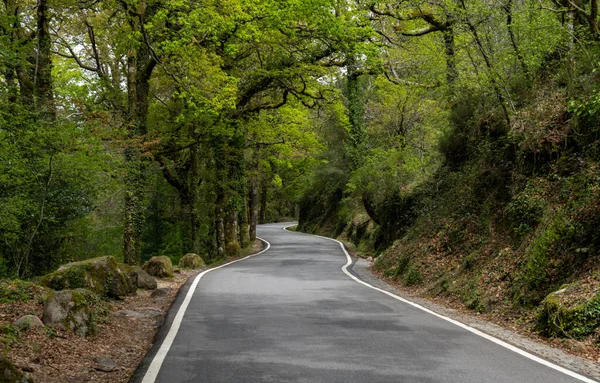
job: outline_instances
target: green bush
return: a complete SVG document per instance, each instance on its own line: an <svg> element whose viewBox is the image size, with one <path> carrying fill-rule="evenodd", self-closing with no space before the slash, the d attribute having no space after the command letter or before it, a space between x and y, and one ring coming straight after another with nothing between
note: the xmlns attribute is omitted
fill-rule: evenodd
<svg viewBox="0 0 600 383"><path fill-rule="evenodd" d="M540 181L533 180L528 182L524 189L514 195L510 202L506 207L506 212L516 235L519 237L529 233L539 223L543 216L544 211L547 206L547 202L544 196L546 190L546 186L542 180Z"/></svg>
<svg viewBox="0 0 600 383"><path fill-rule="evenodd" d="M412 266L407 269L407 270L403 280L405 285L408 286L414 286L422 284L423 280L423 278L420 272L413 266Z"/></svg>

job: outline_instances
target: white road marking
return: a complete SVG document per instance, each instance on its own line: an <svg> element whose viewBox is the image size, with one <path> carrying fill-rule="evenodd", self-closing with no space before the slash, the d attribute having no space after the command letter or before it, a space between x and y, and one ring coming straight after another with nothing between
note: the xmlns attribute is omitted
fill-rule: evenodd
<svg viewBox="0 0 600 383"><path fill-rule="evenodd" d="M158 375L165 358L170 349L175 338L178 332L185 313L197 286L201 278L208 273L232 264L239 262L266 252L271 246L269 242L261 238L257 237L260 240L267 244L267 247L258 253L254 254L248 256L205 271L201 273L195 278L180 307L162 344L153 359L143 378L142 383L154 383Z"/></svg>
<svg viewBox="0 0 600 383"><path fill-rule="evenodd" d="M437 313L418 304L367 283L359 279L348 271L348 267L352 264L352 260L343 243L335 239L306 233L299 233L309 235L337 242L341 247L347 259L347 263L342 267L342 271L353 280L365 286L380 292L400 301L455 325L492 342L538 363L560 372L571 377L586 383L598 383L596 381L550 362L483 332L467 325L463 323ZM291 225L282 228L288 232L287 228L297 225Z"/></svg>

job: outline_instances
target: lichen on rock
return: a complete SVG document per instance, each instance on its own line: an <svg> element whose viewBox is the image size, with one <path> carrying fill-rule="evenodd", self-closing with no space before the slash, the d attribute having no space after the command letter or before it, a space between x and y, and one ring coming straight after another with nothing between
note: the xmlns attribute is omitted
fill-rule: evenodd
<svg viewBox="0 0 600 383"><path fill-rule="evenodd" d="M43 323L50 327L74 331L77 335L84 336L92 335L95 331L95 327L92 315L86 298L80 291L68 290L63 290L50 293L45 301L42 319Z"/></svg>
<svg viewBox="0 0 600 383"><path fill-rule="evenodd" d="M185 269L197 269L204 268L207 266L206 265L202 258L197 254L192 253L188 253L181 258L179 262L179 267Z"/></svg>
<svg viewBox="0 0 600 383"><path fill-rule="evenodd" d="M172 262L170 258L166 256L155 256L146 262L142 267L142 269L152 276L160 278L168 278L173 277L174 273L173 272Z"/></svg>
<svg viewBox="0 0 600 383"><path fill-rule="evenodd" d="M40 284L51 288L55 290L60 290L80 288L85 288L93 291L101 296L116 297L120 297L131 294L132 287L119 268L116 261L113 257L107 256L71 263L61 266L56 272L43 276L40 280Z"/></svg>

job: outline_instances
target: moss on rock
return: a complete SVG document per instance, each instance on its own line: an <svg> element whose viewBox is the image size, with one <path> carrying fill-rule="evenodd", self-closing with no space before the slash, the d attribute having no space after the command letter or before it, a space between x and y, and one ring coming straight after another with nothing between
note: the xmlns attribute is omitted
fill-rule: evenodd
<svg viewBox="0 0 600 383"><path fill-rule="evenodd" d="M179 262L179 267L185 269L197 269L204 268L207 266L206 265L202 258L197 254L192 253L188 253L181 258Z"/></svg>
<svg viewBox="0 0 600 383"><path fill-rule="evenodd" d="M43 276L40 280L40 284L51 288L55 290L60 290L82 288L88 289L93 291L101 296L115 297L119 297L127 295L131 293L131 286L119 268L116 261L113 257L107 256L67 264L60 267L56 272Z"/></svg>
<svg viewBox="0 0 600 383"><path fill-rule="evenodd" d="M568 285L550 294L542 301L537 318L536 326L538 331L545 336L552 337L564 337L580 339L594 332L600 325L600 292L595 293L593 296L587 298L581 295L576 291L578 286Z"/></svg>
<svg viewBox="0 0 600 383"><path fill-rule="evenodd" d="M119 268L125 276L128 281L131 289L133 284L137 288L149 290L153 290L157 288L157 284L156 280L139 266L132 266L125 264L119 264Z"/></svg>
<svg viewBox="0 0 600 383"><path fill-rule="evenodd" d="M33 383L32 379L24 374L9 360L4 356L0 355L0 383Z"/></svg>
<svg viewBox="0 0 600 383"><path fill-rule="evenodd" d="M88 302L85 296L80 291L70 290L50 292L45 302L42 320L47 326L66 330L70 330L81 336L92 335L95 331L95 326Z"/></svg>
<svg viewBox="0 0 600 383"><path fill-rule="evenodd" d="M160 278L164 278L173 277L174 273L173 272L172 262L170 258L166 256L155 256L146 262L142 267L142 269L152 276Z"/></svg>

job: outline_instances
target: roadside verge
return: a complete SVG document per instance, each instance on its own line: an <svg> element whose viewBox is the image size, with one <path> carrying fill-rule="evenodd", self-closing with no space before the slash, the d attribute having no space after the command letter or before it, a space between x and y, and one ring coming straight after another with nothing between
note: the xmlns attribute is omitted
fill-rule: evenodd
<svg viewBox="0 0 600 383"><path fill-rule="evenodd" d="M342 271L349 277L358 283L387 295L394 299L414 307L429 314L437 317L522 356L583 382L592 383L600 381L600 367L586 359L570 355L562 351L523 337L509 330L458 312L424 299L412 296L408 299L404 297L409 295L379 279L371 273L369 263L362 259L354 261L341 241L328 237L293 231L298 234L309 235L337 242L340 246L348 262L342 267ZM294 225L283 227L286 231ZM592 377L599 380L594 380L588 377Z"/></svg>

